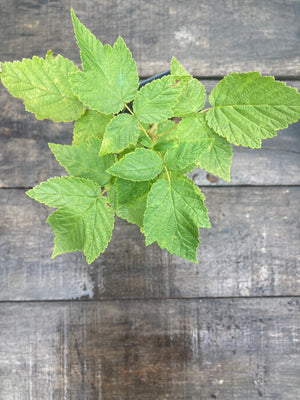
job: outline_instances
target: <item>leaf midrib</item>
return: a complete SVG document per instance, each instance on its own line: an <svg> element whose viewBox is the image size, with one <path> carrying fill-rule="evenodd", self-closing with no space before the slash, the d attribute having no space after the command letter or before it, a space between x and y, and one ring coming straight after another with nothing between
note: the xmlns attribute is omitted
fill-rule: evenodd
<svg viewBox="0 0 300 400"><path fill-rule="evenodd" d="M13 69L13 74L9 73L6 72L7 75L13 77L14 75L16 84L24 83L31 86L33 88L53 95L63 97L61 98L67 99L74 102L76 99L78 102L78 98L74 95L73 97L69 97L68 95L62 94L56 85L54 86L57 88L57 92L52 92L54 91L50 90L44 86L44 88L32 83L32 82L28 77L25 71L23 70L22 69L23 76L24 74L26 79L27 77L27 82L25 79L23 80L16 74L14 70ZM48 72L43 67L43 71L48 77L49 78ZM46 60L42 59L39 60L43 60L43 66L44 67ZM50 81L55 84L55 81L54 83L52 78ZM31 90L33 89L24 89L26 91ZM71 73L76 71L68 71L71 72Z"/></svg>

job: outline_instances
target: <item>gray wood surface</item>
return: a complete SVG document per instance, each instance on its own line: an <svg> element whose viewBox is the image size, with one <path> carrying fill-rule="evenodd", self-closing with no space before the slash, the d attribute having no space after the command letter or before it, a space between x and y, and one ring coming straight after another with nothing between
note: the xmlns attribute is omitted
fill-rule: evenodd
<svg viewBox="0 0 300 400"><path fill-rule="evenodd" d="M2 300L61 299L87 298L91 299L197 297L300 295L300 268L299 257L300 239L299 230L300 192L299 187L218 187L205 189L206 201L213 228L200 230L201 243L198 249L199 264L194 264L160 249L156 244L146 247L144 243L144 237L136 226L119 219L116 222L112 240L107 249L91 266L87 265L83 256L79 252L58 256L54 260L50 259L53 247L53 234L49 225L44 221L52 210L30 199L20 190L2 190L0 201L0 218L2 225L0 240L0 265L0 296Z"/></svg>
<svg viewBox="0 0 300 400"><path fill-rule="evenodd" d="M0 345L0 398L4 400L54 399L151 400L208 400L212 399L231 400L295 400L300 398L300 319L299 298L283 299L254 299L126 301L2 304L0 311L1 340Z"/></svg>
<svg viewBox="0 0 300 400"><path fill-rule="evenodd" d="M261 400L295 400L300 398L300 255L299 211L300 143L299 124L294 124L274 138L264 141L261 151L234 147L231 186L197 168L190 176L203 188L212 223L211 230L202 229L198 265L170 255L156 246L145 247L143 237L136 226L117 219L112 241L105 253L89 267L80 253L70 253L51 260L53 234L46 220L50 210L26 197L22 188L32 187L48 177L64 173L50 153L47 142L71 143L72 123L55 124L48 120L38 122L33 115L25 112L22 102L10 97L4 88L0 88L0 400ZM174 54L192 74L203 78L208 94L218 79L229 72L257 70L266 75L274 75L299 89L300 65L299 17L300 4L299 0L207 0L201 1L71 0L0 0L0 61L13 60L35 55L44 56L49 48L81 64L69 13L72 5L82 21L104 42L113 43L119 34L123 36L137 62L140 76L149 76L167 69Z"/></svg>
<svg viewBox="0 0 300 400"><path fill-rule="evenodd" d="M61 53L79 63L79 56L73 35L70 13L71 5L80 18L103 43L112 43L119 35L123 36L137 62L140 76L149 76L167 69L173 55L187 66L193 75L204 76L220 76L233 71L259 70L263 73L285 76L296 76L300 73L299 60L300 47L299 36L299 1L295 0L234 0L207 0L203 1L193 0L162 1L130 0L125 1L113 0L64 1L54 0L49 1L35 0L20 1L16 0L1 0L0 29L0 51L1 59L8 60L36 55L44 56L50 47L55 53Z"/></svg>
<svg viewBox="0 0 300 400"><path fill-rule="evenodd" d="M65 144L71 144L72 140L73 123L55 123L49 120L38 121L33 114L26 112L21 101L13 98L4 88L0 88L0 102L3 106L4 112L0 114L0 187L31 187L50 177L65 174L65 170L57 163L48 146L49 142ZM299 160L300 148L300 123L290 124L288 129L280 131L277 137L263 141L262 149L252 149L233 146L233 156L230 183L209 174L204 170L197 169L190 175L198 185L206 186L225 185L296 185L300 183L300 164ZM218 81L202 80L208 95ZM287 81L288 85L300 89L300 81Z"/></svg>

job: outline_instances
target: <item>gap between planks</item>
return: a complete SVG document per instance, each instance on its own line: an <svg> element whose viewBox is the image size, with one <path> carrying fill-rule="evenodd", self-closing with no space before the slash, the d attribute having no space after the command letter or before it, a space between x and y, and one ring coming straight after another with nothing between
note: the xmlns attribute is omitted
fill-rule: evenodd
<svg viewBox="0 0 300 400"><path fill-rule="evenodd" d="M266 299L281 299L296 298L300 298L300 294L296 295L276 295L254 296L221 296L187 297L150 297L144 298L140 297L130 298L116 298L82 299L47 299L25 300L0 300L0 304L7 304L40 303L72 303L70 302L79 303L91 303L114 302L135 302L139 301L145 302L154 301L158 302L163 301L193 301L200 300L198 301L207 300L246 300L259 299L257 300Z"/></svg>
<svg viewBox="0 0 300 400"><path fill-rule="evenodd" d="M262 185L252 184L232 184L220 185L222 184L214 185L205 185L203 184L199 185L195 184L199 187L218 188L237 188L235 187L242 188L254 188L252 189L259 188L283 188L287 187L288 188L296 188L300 187L300 184L266 184ZM34 187L33 186L25 187L7 187L3 186L5 187L0 187L0 190L30 190Z"/></svg>

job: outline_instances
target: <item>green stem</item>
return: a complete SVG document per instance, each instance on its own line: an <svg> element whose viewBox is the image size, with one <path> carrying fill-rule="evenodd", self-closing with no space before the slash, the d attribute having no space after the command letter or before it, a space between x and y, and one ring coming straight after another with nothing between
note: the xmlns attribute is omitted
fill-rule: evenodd
<svg viewBox="0 0 300 400"><path fill-rule="evenodd" d="M171 184L171 180L170 177L169 172L165 164L164 163L164 168L168 179L169 184ZM158 150L157 152L161 158L163 162L165 161L164 160L162 155Z"/></svg>
<svg viewBox="0 0 300 400"><path fill-rule="evenodd" d="M156 136L159 138L166 134L174 129L178 128L177 127L177 123L176 125L171 128L170 128L167 130L163 132Z"/></svg>
<svg viewBox="0 0 300 400"><path fill-rule="evenodd" d="M112 183L109 183L105 188L100 194L98 197L99 198L103 196L108 190Z"/></svg>
<svg viewBox="0 0 300 400"><path fill-rule="evenodd" d="M206 112L211 109L215 107L209 107L205 109L199 112L199 113L203 113Z"/></svg>
<svg viewBox="0 0 300 400"><path fill-rule="evenodd" d="M131 111L130 107L127 107L129 106L125 103L123 103L125 107L130 113L130 114L134 116L134 114L132 110Z"/></svg>
<svg viewBox="0 0 300 400"><path fill-rule="evenodd" d="M164 169L165 169L169 184L171 184L171 181L168 169L167 169L166 165L164 165Z"/></svg>
<svg viewBox="0 0 300 400"><path fill-rule="evenodd" d="M142 125L141 123L133 112L128 106L126 103L123 103L125 107L130 113L130 114L136 118L140 127L148 138L153 142L152 138L150 137L148 133Z"/></svg>

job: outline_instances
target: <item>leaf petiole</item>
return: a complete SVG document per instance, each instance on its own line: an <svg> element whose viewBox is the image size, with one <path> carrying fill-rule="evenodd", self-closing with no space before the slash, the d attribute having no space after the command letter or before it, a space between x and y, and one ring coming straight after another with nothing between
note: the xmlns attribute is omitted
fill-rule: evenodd
<svg viewBox="0 0 300 400"><path fill-rule="evenodd" d="M211 109L215 107L209 107L205 109L200 111L199 113L203 113L206 112Z"/></svg>
<svg viewBox="0 0 300 400"><path fill-rule="evenodd" d="M139 126L143 131L148 138L153 142L152 138L149 135L147 131L142 125L141 123L133 112L130 108L125 102L124 104L125 108L129 111L129 113L137 119Z"/></svg>
<svg viewBox="0 0 300 400"><path fill-rule="evenodd" d="M112 183L109 183L105 188L100 194L98 197L99 198L103 196L108 190Z"/></svg>
<svg viewBox="0 0 300 400"><path fill-rule="evenodd" d="M177 128L177 123L176 125L159 134L156 136L159 138L163 136L173 130Z"/></svg>
<svg viewBox="0 0 300 400"><path fill-rule="evenodd" d="M168 180L168 182L171 183L171 181L170 177L169 172L166 165L165 166L165 162L164 165L163 164ZM161 158L163 162L164 162L163 156L162 155L160 151L157 151L157 153Z"/></svg>

